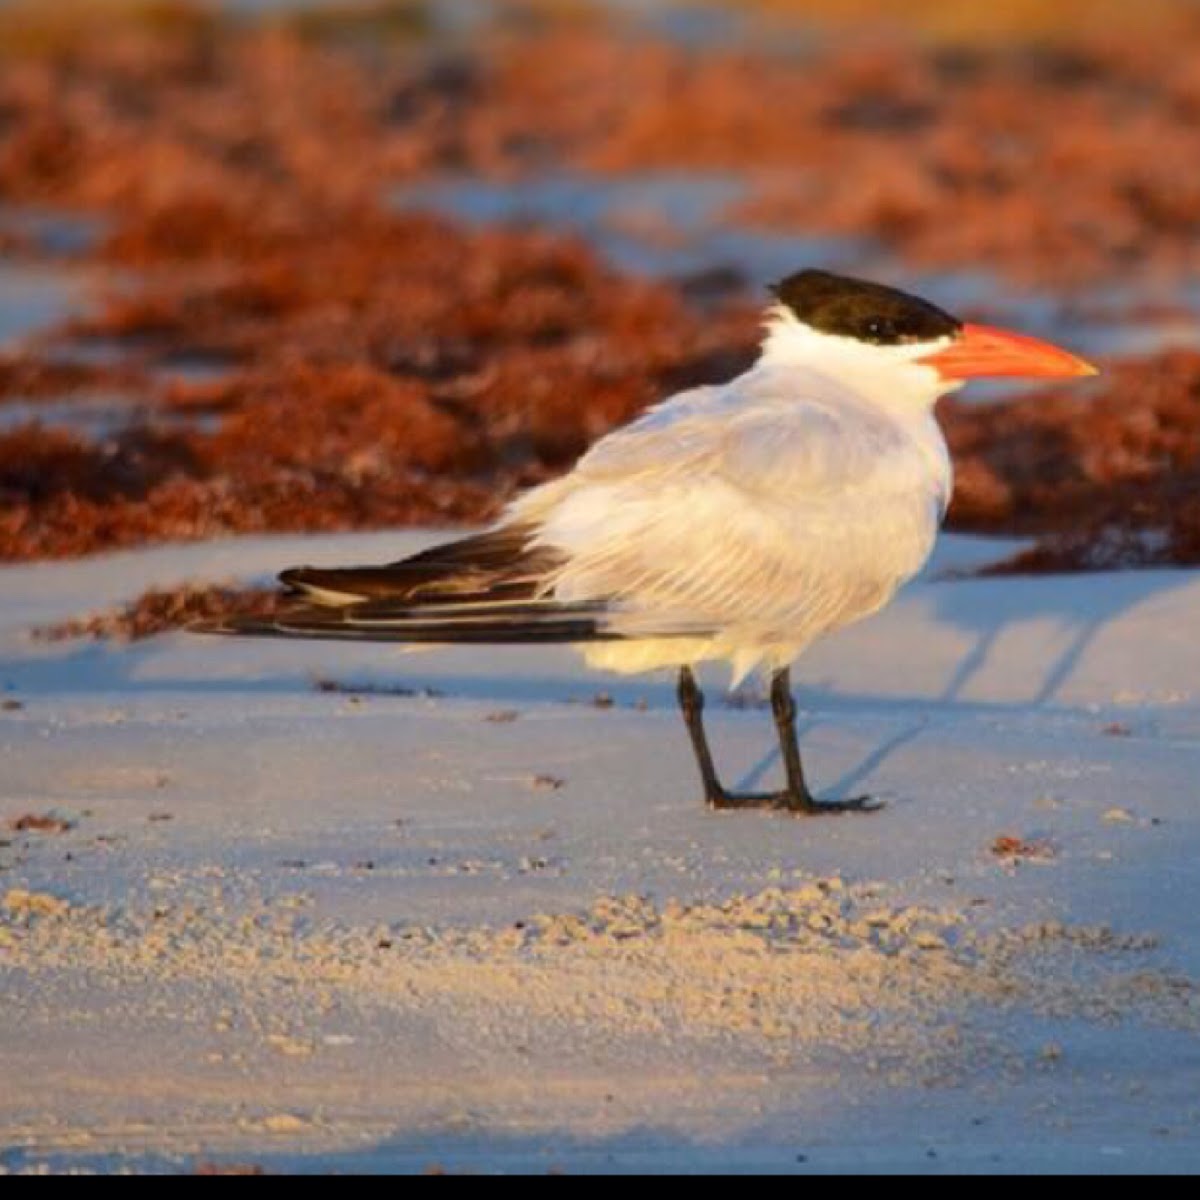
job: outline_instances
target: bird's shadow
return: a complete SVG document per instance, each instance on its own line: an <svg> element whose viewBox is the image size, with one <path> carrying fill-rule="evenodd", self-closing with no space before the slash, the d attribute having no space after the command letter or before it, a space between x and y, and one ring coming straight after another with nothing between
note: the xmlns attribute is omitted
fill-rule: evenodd
<svg viewBox="0 0 1200 1200"><path fill-rule="evenodd" d="M830 785L820 790L829 800L842 800L858 794L866 782L894 753L918 739L929 723L928 718L921 718L875 748L861 762ZM754 792L764 790L764 781L769 774L780 767L782 756L779 746L772 746L738 782L735 791ZM820 726L820 718L812 718L798 724L798 734L801 740Z"/></svg>
<svg viewBox="0 0 1200 1200"><path fill-rule="evenodd" d="M1028 675L1028 698L1011 702L1008 707L1035 709L1061 703L1061 694L1105 629L1121 617L1150 600L1171 591L1192 586L1196 577L1176 571L1130 571L1123 573L1053 577L1054 587L1022 586L1017 578L1008 581L1016 585L997 590L992 579L969 579L940 582L928 589L937 623L950 631L967 632L974 641L957 665L936 703L944 706L968 703L967 692L982 676L1000 649L1004 635L1019 625L1040 622L1057 628L1058 643L1037 672Z"/></svg>
<svg viewBox="0 0 1200 1200"><path fill-rule="evenodd" d="M858 792L898 752L917 741L945 712L1038 710L1061 703L1062 693L1106 628L1122 616L1154 597L1194 584L1194 577L1176 572L1135 571L1089 576L1085 587L989 589L987 579L944 580L924 589L934 602L933 619L948 632L969 633L971 642L953 669L942 691L928 699L837 695L827 689L803 689L803 698L814 709L844 708L850 705L916 710L912 720L874 747L862 760L824 790L830 799L844 799ZM1059 628L1058 644L1037 673L1029 675L1027 699L1004 701L970 700L971 685L979 685L1002 647L1004 636L1021 624L1038 621L1050 622ZM767 773L778 768L782 754L773 746L739 782L739 789L760 790ZM820 717L806 719L799 730L802 738L820 726Z"/></svg>

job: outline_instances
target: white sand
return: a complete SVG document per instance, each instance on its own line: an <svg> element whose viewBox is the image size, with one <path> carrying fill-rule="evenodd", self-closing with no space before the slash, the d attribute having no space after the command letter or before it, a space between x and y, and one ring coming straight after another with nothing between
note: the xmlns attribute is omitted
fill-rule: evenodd
<svg viewBox="0 0 1200 1200"><path fill-rule="evenodd" d="M213 1158L315 1169L1168 1170L1200 1166L1200 926L1195 919L1200 773L1200 580L1185 573L917 584L886 614L819 647L798 670L811 774L832 795L872 790L891 802L882 815L814 821L703 811L667 679L617 680L585 674L568 651L458 651L399 656L383 649L166 638L132 647L32 644L27 629L128 600L149 585L255 577L291 562L387 559L419 545L417 535L233 542L0 572L0 696L24 707L0 713L0 821L51 812L75 824L68 833L0 833L0 1061L0 1169L175 1167ZM731 778L756 785L777 769L767 713L712 704L718 751ZM997 544L948 538L936 569L996 557ZM414 690L410 696L319 694L312 677ZM1026 839L1036 859L1004 863L989 849L1001 834Z"/></svg>

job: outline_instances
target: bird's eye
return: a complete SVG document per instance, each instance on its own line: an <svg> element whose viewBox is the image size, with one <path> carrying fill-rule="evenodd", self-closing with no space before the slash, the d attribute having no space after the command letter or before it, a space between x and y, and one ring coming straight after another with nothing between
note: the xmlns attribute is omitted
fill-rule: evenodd
<svg viewBox="0 0 1200 1200"><path fill-rule="evenodd" d="M881 341L889 340L895 336L895 331L892 322L882 318L873 318L868 321L866 330L868 337L874 340Z"/></svg>

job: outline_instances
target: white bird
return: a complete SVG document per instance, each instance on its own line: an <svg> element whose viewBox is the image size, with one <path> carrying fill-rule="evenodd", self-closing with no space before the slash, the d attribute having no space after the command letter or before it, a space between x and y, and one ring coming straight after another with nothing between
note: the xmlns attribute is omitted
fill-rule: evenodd
<svg viewBox="0 0 1200 1200"><path fill-rule="evenodd" d="M291 569L280 579L303 603L271 619L238 619L208 627L208 632L425 644L562 642L579 644L591 666L627 673L678 668L680 701L710 807L771 807L803 814L873 810L870 799L819 802L808 789L796 736L789 667L819 636L876 613L928 561L952 491L952 463L933 412L938 398L980 376L1065 377L1096 374L1094 368L1055 346L1020 335L961 322L926 301L880 285L807 269L776 286L761 357L752 369L727 384L683 391L598 442L567 475L520 496L488 531L380 568ZM734 796L721 785L706 738L694 665L711 659L730 662L735 683L757 668L771 675L771 699L788 783L782 792Z"/></svg>

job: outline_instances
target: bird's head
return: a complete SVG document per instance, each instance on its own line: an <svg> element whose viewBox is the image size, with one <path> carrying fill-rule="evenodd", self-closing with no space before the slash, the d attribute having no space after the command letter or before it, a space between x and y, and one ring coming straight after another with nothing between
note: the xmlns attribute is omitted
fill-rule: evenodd
<svg viewBox="0 0 1200 1200"><path fill-rule="evenodd" d="M1096 368L1054 345L1027 336L986 326L964 323L929 302L890 287L814 270L803 270L774 287L776 302L769 313L763 361L772 366L801 366L823 372L871 398L890 405L930 407L938 398L977 378L1053 379L1096 375Z"/></svg>

